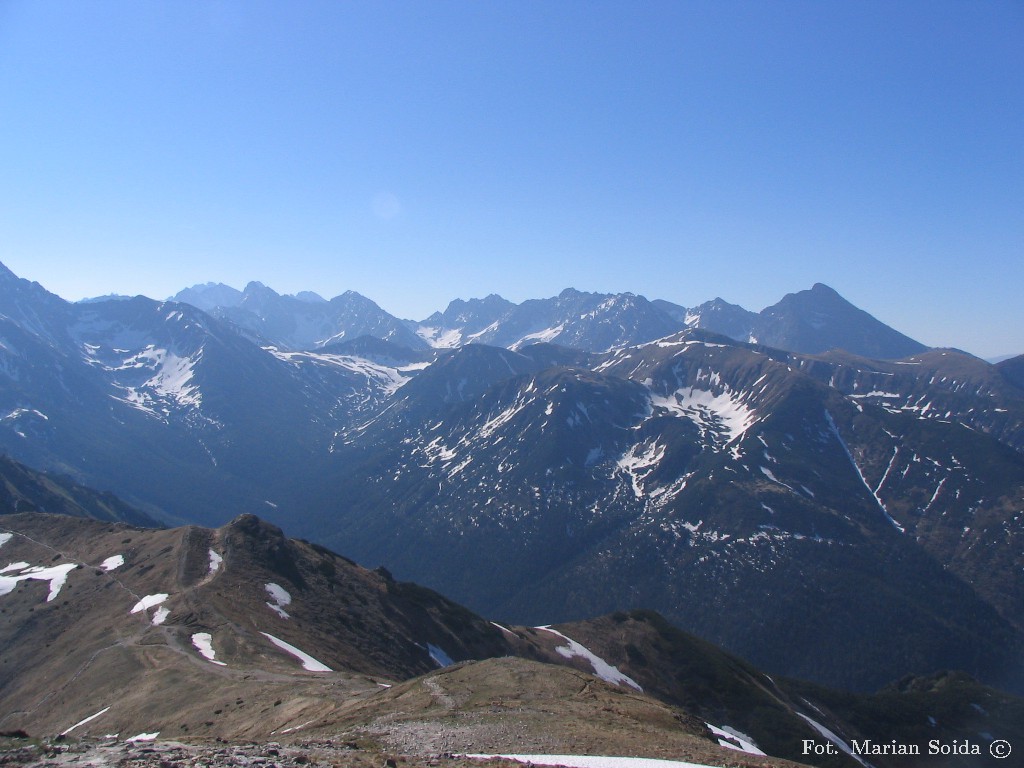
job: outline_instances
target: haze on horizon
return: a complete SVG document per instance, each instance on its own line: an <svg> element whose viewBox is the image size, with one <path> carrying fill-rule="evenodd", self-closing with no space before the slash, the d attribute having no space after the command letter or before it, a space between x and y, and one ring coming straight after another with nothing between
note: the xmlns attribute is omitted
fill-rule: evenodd
<svg viewBox="0 0 1024 768"><path fill-rule="evenodd" d="M194 283L260 281L281 293L358 291L395 315L420 320L452 300L498 293L513 301L556 295L565 287L604 292L628 291L692 306L717 296L755 311L821 281L879 319L928 345L960 347L983 357L1024 352L1024 122L1024 11L1019 4L932 2L838 4L679 2L370 4L233 2L195 4L37 3L15 0L0 7L0 131L0 262L70 300L111 293L165 298Z"/></svg>

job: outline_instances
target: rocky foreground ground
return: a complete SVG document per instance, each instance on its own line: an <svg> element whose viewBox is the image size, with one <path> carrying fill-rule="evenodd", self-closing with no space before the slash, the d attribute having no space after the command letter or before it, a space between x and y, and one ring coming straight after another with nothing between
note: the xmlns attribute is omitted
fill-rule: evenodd
<svg viewBox="0 0 1024 768"><path fill-rule="evenodd" d="M26 768L56 768L66 766L106 768L455 768L523 768L523 764L505 759L474 759L456 755L418 756L395 755L371 749L364 749L352 742L341 744L330 741L312 741L289 744L274 743L237 745L217 742L209 744L187 744L173 741L130 743L119 741L85 741L46 743L25 739L2 739L0 743L0 767L15 766ZM726 768L788 768L796 764L781 760L754 758L737 753L734 761L715 761ZM696 755L681 758L693 760Z"/></svg>

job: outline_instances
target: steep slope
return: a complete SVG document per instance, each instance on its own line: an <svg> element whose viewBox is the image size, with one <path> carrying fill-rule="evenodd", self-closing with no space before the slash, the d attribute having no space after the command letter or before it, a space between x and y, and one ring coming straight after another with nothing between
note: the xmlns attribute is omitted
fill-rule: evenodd
<svg viewBox="0 0 1024 768"><path fill-rule="evenodd" d="M443 312L436 312L421 322L400 321L369 300L351 291L327 301L311 291L285 297L255 281L242 292L221 284L197 285L179 292L172 300L188 303L232 322L263 344L271 344L283 350L311 350L333 342L368 335L414 349L426 347L445 349L478 343L517 349L530 343L547 342L596 353L651 341L688 328L703 329L745 342L754 340L776 348L811 354L838 349L869 358L895 359L923 352L926 348L849 303L834 290L820 283L807 290L791 294L757 314L720 298L689 308L661 299L650 300L630 293L606 294L582 292L569 287L554 297L513 303L494 293L482 299L453 300Z"/></svg>
<svg viewBox="0 0 1024 768"><path fill-rule="evenodd" d="M497 294L491 294L483 299L453 300L443 312L436 312L419 323L410 323L410 327L433 347L440 348L451 348L475 341L484 333L495 329L504 317L515 309L515 304L506 300Z"/></svg>
<svg viewBox="0 0 1024 768"><path fill-rule="evenodd" d="M589 351L603 351L652 340L676 332L681 325L642 297L631 294L598 294L566 289L556 297L526 301L518 305L511 304L496 296L477 302L454 304L442 315L434 315L422 324L421 335L439 345L454 346L469 343L479 343L516 349L535 342L552 342L566 347Z"/></svg>
<svg viewBox="0 0 1024 768"><path fill-rule="evenodd" d="M210 302L217 300L206 291L200 301L213 315L227 319L272 344L287 350L311 350L333 342L369 335L412 348L424 348L428 345L403 323L386 312L369 299L349 290L327 302L308 292L300 296L281 295L260 283L250 282L236 302L232 296L229 304L209 307Z"/></svg>
<svg viewBox="0 0 1024 768"><path fill-rule="evenodd" d="M773 347L812 354L840 348L861 356L884 359L897 359L924 352L925 346L894 330L848 302L828 286L817 283L811 289L787 295L778 303L761 311L752 334L759 342Z"/></svg>
<svg viewBox="0 0 1024 768"><path fill-rule="evenodd" d="M857 401L874 403L892 413L902 412L924 420L957 422L995 437L1000 441L1018 450L1024 450L1024 390L1009 381L1001 369L962 351L950 349L934 349L896 361L871 360L838 351L811 357L794 356L793 360L805 372Z"/></svg>
<svg viewBox="0 0 1024 768"><path fill-rule="evenodd" d="M317 424L314 418L334 401L309 387L272 356L210 317L186 305L160 304L141 297L127 301L62 306L53 315L55 328L46 338L0 320L8 345L0 353L4 375L0 377L0 401L12 417L0 423L0 443L13 456L29 464L70 474L83 483L113 490L126 499L169 514L188 514L199 520L215 520L227 510L251 507L276 496L275 476L306 464L308 445L328 442L331 427ZM267 452L267 435L276 435L272 451Z"/></svg>
<svg viewBox="0 0 1024 768"><path fill-rule="evenodd" d="M189 304L206 312L211 312L219 308L235 307L241 304L243 299L243 292L224 284L208 282L204 284L198 284L182 290L167 300L172 302Z"/></svg>
<svg viewBox="0 0 1024 768"><path fill-rule="evenodd" d="M995 367L1004 378L1019 388L1024 389L1024 355L1020 355L998 363Z"/></svg>
<svg viewBox="0 0 1024 768"><path fill-rule="evenodd" d="M77 484L67 477L37 472L3 455L0 459L0 515L28 512L54 513L107 521L118 521L145 527L159 527L160 523L109 493L101 493Z"/></svg>
<svg viewBox="0 0 1024 768"><path fill-rule="evenodd" d="M688 327L703 329L741 341L751 341L758 323L759 315L734 304L729 303L718 297L683 313L682 319Z"/></svg>
<svg viewBox="0 0 1024 768"><path fill-rule="evenodd" d="M69 740L105 734L154 734L170 740L303 740L308 746L357 748L426 758L453 752L533 752L626 754L689 759L708 765L783 766L785 756L825 767L850 768L858 764L840 750L854 739L968 738L985 748L994 739L1020 739L1023 703L956 674L909 681L873 697L843 694L803 683L774 679L708 643L686 635L652 612L623 613L551 628L495 625L424 588L394 581L385 571L370 572L322 548L285 538L279 529L246 515L219 529L141 530L130 526L41 514L0 517L0 557L14 561L0 570L0 730L41 735L64 734ZM904 760L871 760L877 768L913 766ZM806 740L835 748L807 756Z"/></svg>
<svg viewBox="0 0 1024 768"><path fill-rule="evenodd" d="M705 329L741 341L759 342L769 347L813 355L838 348L863 357L882 359L897 359L924 352L926 347L884 324L849 302L828 286L817 282L811 289L789 294L775 304L755 313L717 298L684 312L676 311L674 316L681 317L688 327Z"/></svg>
<svg viewBox="0 0 1024 768"><path fill-rule="evenodd" d="M219 523L243 511L256 509L285 516L299 511L299 491L312 481L339 431L375 408L429 361L374 361L374 353L335 351L293 353L261 348L234 327L185 304L159 303L143 298L72 305L9 273L0 278L0 409L0 448L27 465L69 475L83 484L111 490L133 504L163 518Z"/></svg>
<svg viewBox="0 0 1024 768"><path fill-rule="evenodd" d="M557 630L571 638L578 654L580 647L641 686L644 692L676 706L716 729L721 744L737 744L736 733L766 753L820 765L873 765L877 768L936 765L980 768L991 763L989 745L997 738L1016 744L1024 727L1024 700L984 687L963 674L946 672L920 677L907 677L871 695L843 693L804 682L768 676L746 662L676 628L651 611L635 611L557 626ZM866 744L889 745L894 743L917 746L921 755L893 756L866 754L860 761L849 755L855 745L863 751ZM971 745L982 755L929 755L929 743ZM574 655L568 660L591 670L595 663L582 655ZM807 738L817 747L818 753L805 749ZM525 630L524 634L546 634L543 630Z"/></svg>
<svg viewBox="0 0 1024 768"><path fill-rule="evenodd" d="M343 671L330 677L331 684L357 695L380 690L375 680L409 677L437 667L436 659L499 656L508 651L501 630L429 590L392 581L386 573L369 572L330 552L284 538L280 530L247 515L216 531L190 527L162 531L147 531L67 517L22 514L2 517L3 558L18 561L3 569L0 592L5 619L0 630L4 659L0 669L3 727L55 732L68 725L68 705L81 707L83 716L110 706L103 728L171 729L194 736L255 728L265 733L296 719L310 690L310 674L324 667ZM244 700L215 713L213 708L245 689ZM279 697L291 703L278 709L260 709ZM152 697L160 685L168 686L164 697ZM317 716L323 715L325 701L317 701Z"/></svg>
<svg viewBox="0 0 1024 768"><path fill-rule="evenodd" d="M555 367L499 366L504 351L465 348L403 390L393 409L351 436L320 506L331 511L310 524L326 542L450 593L473 608L514 621L566 620L628 607L653 607L684 627L721 643L769 669L845 686L873 688L905 673L957 666L1001 684L1020 686L1020 547L1023 458L991 437L849 398L804 373L789 355L690 332L596 358L579 357ZM936 494L940 467L957 468L959 490ZM465 376L473 358L493 357L489 375ZM909 465L882 482L896 445ZM456 368L467 384L460 398L447 398ZM994 573L983 577L980 550L998 559ZM977 518L977 530L963 531L965 513ZM944 440L969 449L937 452ZM923 506L934 528L917 523Z"/></svg>

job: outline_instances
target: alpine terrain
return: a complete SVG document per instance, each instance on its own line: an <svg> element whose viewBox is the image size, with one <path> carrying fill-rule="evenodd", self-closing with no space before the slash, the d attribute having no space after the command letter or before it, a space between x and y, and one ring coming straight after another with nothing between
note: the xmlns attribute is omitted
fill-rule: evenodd
<svg viewBox="0 0 1024 768"><path fill-rule="evenodd" d="M219 528L142 529L125 524L34 512L0 517L0 586L0 725L16 760L44 762L31 736L59 737L47 754L54 761L146 761L139 747L158 739L169 746L148 749L157 758L212 764L365 764L391 754L426 766L467 754L625 754L733 766L793 766L785 758L820 766L916 766L903 756L861 759L858 744L886 743L896 736L910 743L987 744L1024 737L1024 702L952 672L907 679L872 696L858 696L774 677L676 628L651 611L619 612L597 619L538 627L498 625L422 587L397 581L385 570L370 571L320 546L286 538L279 528L246 514ZM199 757L179 743L215 743L267 744L248 756L237 748ZM958 755L940 765L975 765ZM806 744L822 744L821 754L808 754Z"/></svg>
<svg viewBox="0 0 1024 768"><path fill-rule="evenodd" d="M254 282L241 291L218 285L197 286L168 301L122 297L71 304L0 267L0 443L17 473L36 472L57 496L84 485L164 524L218 527L251 513L364 564L437 590L492 621L523 626L582 621L619 612L654 611L672 626L697 634L771 673L867 694L903 678L956 670L1000 689L1024 692L1024 391L1016 359L992 365L954 349L925 349L818 284L756 314L719 300L692 309L631 294L593 294L567 289L556 297L514 304L498 296L456 302L422 322L399 320L353 292L327 301L310 292L286 297ZM60 511L54 498L12 492L12 510ZM143 523L108 504L107 518Z"/></svg>

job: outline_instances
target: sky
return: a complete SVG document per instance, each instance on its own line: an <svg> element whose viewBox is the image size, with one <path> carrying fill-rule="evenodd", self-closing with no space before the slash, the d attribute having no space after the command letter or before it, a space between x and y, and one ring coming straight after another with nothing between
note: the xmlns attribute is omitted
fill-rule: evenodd
<svg viewBox="0 0 1024 768"><path fill-rule="evenodd" d="M755 311L821 281L879 319L930 346L956 346L983 357L1024 352L1024 2L985 2L607 1L419 2L6 0L0 4L0 262L69 300L112 293L166 298L186 286L212 281L240 288L255 279L285 294L309 289L329 297L354 289L401 318L421 319L452 301L498 293L513 301L557 295L562 289L636 293L692 306L718 296Z"/></svg>

